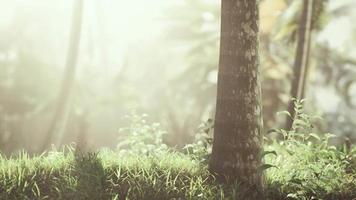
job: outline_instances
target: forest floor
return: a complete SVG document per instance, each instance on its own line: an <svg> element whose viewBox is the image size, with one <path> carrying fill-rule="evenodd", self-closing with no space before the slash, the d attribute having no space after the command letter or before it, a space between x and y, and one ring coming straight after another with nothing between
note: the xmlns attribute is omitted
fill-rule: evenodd
<svg viewBox="0 0 356 200"><path fill-rule="evenodd" d="M204 156L196 151L195 154L166 149L149 152L145 154L126 151L118 152L104 149L96 153L76 153L72 148L65 151L52 151L45 155L29 157L25 152L11 158L0 158L0 199L84 199L114 199L149 200L190 199L194 200L243 199L237 197L239 185L222 185L215 182L213 176L209 173ZM352 150L339 149L331 146L323 146L323 141L318 145L300 143L284 142L271 144L265 147L267 154L264 161L271 167L266 170L267 194L269 199L277 200L282 199L312 199L335 200L351 200L356 199L356 161L355 157L356 147Z"/></svg>
<svg viewBox="0 0 356 200"><path fill-rule="evenodd" d="M130 126L121 130L121 141L115 150L102 149L96 152L83 153L70 146L65 148L61 151L52 151L36 156L30 156L24 152L12 157L5 157L0 155L0 200L53 199L76 199L99 200L103 199L130 200L246 200L247 196L239 190L239 184L233 184L225 185L218 183L208 169L208 163L211 150L211 140L210 135L213 123L205 123L196 135L196 142L185 146L182 150L168 147L163 143L162 137L165 133L157 123L150 125L140 117L135 115ZM338 136L327 133L315 133L309 116L300 111L299 107L292 130L274 129L267 133L273 132L281 136L278 141L265 137L264 151L262 155L265 164L259 168L265 172L267 198L271 200L356 200L356 147L347 144L336 146L330 144L331 139Z"/></svg>

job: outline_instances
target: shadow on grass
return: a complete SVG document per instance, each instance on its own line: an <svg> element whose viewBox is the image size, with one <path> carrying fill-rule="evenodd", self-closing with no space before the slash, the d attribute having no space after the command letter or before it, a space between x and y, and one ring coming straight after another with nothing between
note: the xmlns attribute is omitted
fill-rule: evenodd
<svg viewBox="0 0 356 200"><path fill-rule="evenodd" d="M105 171L101 161L96 152L84 153L78 150L75 154L74 171L77 178L77 186L76 199L106 199L105 190Z"/></svg>

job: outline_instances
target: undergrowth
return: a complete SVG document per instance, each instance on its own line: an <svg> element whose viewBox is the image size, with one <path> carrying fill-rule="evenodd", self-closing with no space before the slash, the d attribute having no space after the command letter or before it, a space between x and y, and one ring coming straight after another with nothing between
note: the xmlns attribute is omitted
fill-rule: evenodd
<svg viewBox="0 0 356 200"><path fill-rule="evenodd" d="M24 153L8 158L0 157L0 199L79 199L154 200L189 200L212 200L227 199L236 200L239 192L238 185L226 185L218 184L208 170L207 165L211 148L211 139L209 135L213 127L211 119L199 128L196 143L187 146L181 151L170 149L162 143L162 136L165 132L161 130L158 124L148 124L142 116L132 115L133 121L131 126L121 130L127 139L119 143L117 150L103 149L95 153L82 153L69 146L64 150L31 157ZM336 147L329 144L329 139L336 136L326 133L314 133L313 128L313 118L304 113L300 101L296 101L296 115L292 130L275 129L270 131L280 134L283 139L279 141L268 141L265 150L266 175L266 192L269 200L290 199L351 200L356 199L356 147Z"/></svg>
<svg viewBox="0 0 356 200"><path fill-rule="evenodd" d="M330 139L338 136L328 133L318 133L314 132L313 120L320 118L310 116L305 113L302 106L303 100L295 100L295 108L296 114L294 118L292 129L288 131L281 129L270 130L279 134L284 138L280 141L274 140L272 144L265 146L265 151L273 151L276 155L270 154L266 156L266 161L275 167L267 170L268 187L271 188L269 192L273 199L299 199L303 200L316 199L322 200L327 199L333 200L336 199L348 199L352 200L356 199L356 148L347 147L347 145L337 147L330 144ZM285 113L290 117L289 113Z"/></svg>

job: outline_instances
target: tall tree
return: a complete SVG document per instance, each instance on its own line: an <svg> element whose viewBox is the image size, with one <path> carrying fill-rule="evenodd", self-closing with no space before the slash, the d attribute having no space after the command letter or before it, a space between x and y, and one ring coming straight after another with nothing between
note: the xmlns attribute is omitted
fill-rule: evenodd
<svg viewBox="0 0 356 200"><path fill-rule="evenodd" d="M310 49L311 38L313 21L313 7L315 4L313 0L304 0L303 5L302 14L300 20L298 34L297 50L296 52L294 65L293 72L293 76L291 89L290 96L297 99L303 99L304 97L306 80L307 80L308 69ZM287 118L286 125L286 129L288 130L292 129L293 122L295 115L294 105L294 101L292 100L289 102L288 111L292 117Z"/></svg>
<svg viewBox="0 0 356 200"><path fill-rule="evenodd" d="M210 163L210 170L218 175L223 181L230 182L238 182L242 183L240 190L248 191L250 199L263 199L263 177L259 169L261 165L261 155L263 139L262 130L263 123L262 120L261 89L259 73L259 54L258 50L259 42L259 21L258 0L222 0L220 54L217 91L217 98L213 146L212 155ZM248 199L247 196L241 199Z"/></svg>
<svg viewBox="0 0 356 200"><path fill-rule="evenodd" d="M65 70L59 95L58 96L56 108L54 115L51 122L42 147L42 151L46 149L51 145L53 141L60 142L64 133L66 126L70 109L70 103L71 91L74 83L77 61L79 49L81 30L82 22L83 4L83 0L75 0L72 18L71 30Z"/></svg>

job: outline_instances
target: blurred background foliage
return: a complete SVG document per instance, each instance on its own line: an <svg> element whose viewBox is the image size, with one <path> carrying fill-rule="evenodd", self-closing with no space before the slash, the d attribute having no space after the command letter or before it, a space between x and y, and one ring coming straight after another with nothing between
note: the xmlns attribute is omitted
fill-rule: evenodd
<svg viewBox="0 0 356 200"><path fill-rule="evenodd" d="M115 147L119 142L119 127L129 127L130 122L125 116L131 112L148 114L148 120L159 122L168 132L164 137L166 144L173 146L181 146L193 141L200 123L214 117L219 45L220 19L220 8L219 1L211 0L184 0L174 1L154 0L149 4L143 0L122 1L98 0L87 0L85 5L78 65L66 130L61 144L69 144L79 140L89 146L100 147L104 146ZM23 148L31 152L38 152L54 111L64 69L64 65L68 42L72 4L71 0L55 1L40 0L31 2L0 0L0 37L0 151L9 154ZM324 0L316 0L313 16L313 38L306 98L306 108L323 117L317 128L322 131L348 137L355 142L356 136L356 59L356 25L352 21L356 19L355 2L351 0L330 1ZM266 131L274 127L282 127L285 119L275 113L286 109L289 99L289 95L296 43L296 37L302 1L280 0L261 0L260 5L261 31L260 44L264 123Z"/></svg>

